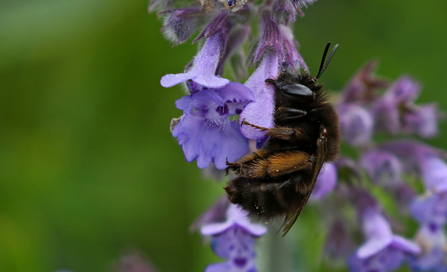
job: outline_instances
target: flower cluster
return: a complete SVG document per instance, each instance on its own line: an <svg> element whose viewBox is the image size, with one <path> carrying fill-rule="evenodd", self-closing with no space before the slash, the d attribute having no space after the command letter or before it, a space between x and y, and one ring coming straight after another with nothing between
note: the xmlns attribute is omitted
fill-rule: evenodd
<svg viewBox="0 0 447 272"><path fill-rule="evenodd" d="M174 8L176 1L153 0L150 5L150 11L161 10L159 14L164 17L163 32L166 38L176 45L187 41L199 28L203 28L193 42L204 40L196 56L186 67L183 73L165 75L161 80L161 85L167 88L182 83L186 86L188 94L176 102L176 107L184 112L180 118L173 119L171 126L172 133L182 147L187 162L196 161L199 168L206 168L212 163L219 169L226 169L226 161L233 162L247 153L249 149L248 140L260 140L260 146L265 139L265 133L248 126L240 127L233 116L240 116L239 120L245 120L263 127L273 127L274 97L274 88L265 84L265 79L276 77L281 66L307 70L307 67L296 48L297 43L289 23L295 20L297 14L302 14L301 9L315 1L294 0L289 2L284 0L268 1L258 6L253 4L239 5L244 1L198 1L203 7ZM253 51L250 57L250 65L256 63L257 69L244 84L233 82L223 77L224 67L228 67L234 75L235 79L239 80L247 74L246 57L243 47L247 36L251 35L252 24L256 14L260 14L259 37L253 41ZM223 8L235 6L229 12ZM211 12L205 13L201 10L206 10Z"/></svg>
<svg viewBox="0 0 447 272"><path fill-rule="evenodd" d="M356 149L358 160L342 156L335 164L339 172L344 171L345 175L339 175L339 180L348 181L336 187L337 193L350 199L357 211L357 217L366 241L349 258L348 264L351 271L393 271L399 268L407 260L414 271L445 271L447 267L447 251L444 228L447 217L447 165L444 161L445 153L414 140L394 139L402 135L412 135L426 138L434 136L438 129L439 113L434 104L416 105L415 101L421 90L420 85L408 76L403 76L392 84L373 75L377 63L373 60L360 70L347 85L341 93L337 109L339 113L341 130L343 141ZM396 219L389 221L386 213L372 193L377 188L384 188L381 194L389 194L403 215L408 209L421 226L414 242L397 235L393 234L391 226L397 224ZM423 196L417 197L416 189L411 186L411 181L420 176L424 183L425 191ZM388 136L389 140L378 143L374 141L376 135ZM329 237L329 244L333 238Z"/></svg>
<svg viewBox="0 0 447 272"><path fill-rule="evenodd" d="M355 157L342 156L333 164L325 164L321 170L312 196L313 200L325 198L338 213L331 212L329 233L324 250L332 257L344 257L351 271L395 271L406 261L414 271L447 271L447 240L445 234L445 225L447 217L447 166L444 152L414 140L406 140L398 137L429 138L437 134L440 115L435 104L419 105L415 103L422 86L409 76L403 76L392 83L373 75L377 64L373 60L360 70L343 89L336 106L340 119L340 128L344 144L352 147L357 153ZM243 0L201 0L184 8L179 0L152 0L149 9L164 17L162 32L175 45L183 43L199 32L192 43L199 42L199 52L181 73L164 75L160 84L167 88L180 84L184 86L187 94L175 102L176 107L183 111L183 115L171 121L171 131L181 147L188 162L196 160L198 168L204 169L213 164L219 170L226 169L226 162L234 162L256 147L260 149L267 139L266 132L250 126L240 126L242 119L265 128L274 127L273 116L275 108L273 86L265 83L267 78L276 78L279 71L285 68L308 71L306 64L297 50L298 44L293 35L292 26L298 15L303 16L302 9L317 0L273 0L260 3ZM204 271L256 271L254 244L256 238L262 236L267 230L264 226L250 223L244 211L222 198L192 226L206 236L210 236L213 251L226 261L209 265ZM391 218L376 196L389 195L402 215L412 216L421 226L413 241L398 234L403 228L395 228L399 220ZM349 211L345 213L346 207L355 207L359 228L348 226ZM259 36L252 38L250 55L243 51L256 21ZM364 235L364 242L355 250L353 235L358 228ZM424 192L418 192L411 183L420 177L424 184ZM249 77L247 64L256 66L254 71ZM389 140L377 143L378 135ZM235 83L224 77L224 73L232 77ZM245 84L237 83L246 79Z"/></svg>

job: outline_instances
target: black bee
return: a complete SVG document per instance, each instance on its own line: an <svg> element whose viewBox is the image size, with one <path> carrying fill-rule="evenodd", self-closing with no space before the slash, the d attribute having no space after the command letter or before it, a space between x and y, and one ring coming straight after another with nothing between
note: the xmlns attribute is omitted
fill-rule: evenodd
<svg viewBox="0 0 447 272"><path fill-rule="evenodd" d="M330 44L326 46L318 74L314 79L308 72L299 72L292 69L283 69L276 79L267 79L266 83L275 86L275 99L276 110L274 116L275 127L271 128L260 127L243 120L241 125L248 125L263 131L267 131L266 135L270 137L262 149L247 156L234 163L227 162L228 170L233 170L238 177L229 182L228 186L224 187L232 204L238 204L252 216L268 219L285 214L283 234L284 237L300 215L313 190L320 171L324 163L333 161L338 157L340 140L339 123L337 112L329 102L322 89L322 85L315 83L327 67L338 45L334 47L326 62L325 60Z"/></svg>

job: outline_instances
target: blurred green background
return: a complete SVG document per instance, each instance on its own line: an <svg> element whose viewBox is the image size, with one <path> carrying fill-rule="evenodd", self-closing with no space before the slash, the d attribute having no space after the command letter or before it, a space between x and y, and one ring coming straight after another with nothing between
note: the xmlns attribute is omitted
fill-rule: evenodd
<svg viewBox="0 0 447 272"><path fill-rule="evenodd" d="M200 271L209 263L218 261L207 244L202 244L200 235L187 233L189 224L223 192L222 185L203 178L195 163L186 163L180 148L169 132L170 119L182 114L174 106L174 101L183 95L180 86L164 90L158 82L165 73L180 73L196 52L196 45L184 44L173 48L160 34L161 22L155 14L147 14L147 0L16 0L0 2L0 271L40 272L67 269L78 272L109 271L112 263L130 249L138 249L146 255L161 272ZM419 102L437 101L442 109L447 109L447 15L447 2L443 0L420 1L358 0L321 0L305 11L306 16L295 23L295 35L301 46L301 53L313 72L317 70L324 46L329 41L340 44L340 48L322 79L330 90L340 90L358 68L372 58L378 58L381 64L378 73L394 80L402 73L414 75L425 86ZM321 259L319 255L325 228L298 228L294 231L304 231L308 237L318 237L318 243L306 243L306 271L317 271ZM447 144L441 135L429 143L447 149ZM305 218L318 217L310 207Z"/></svg>

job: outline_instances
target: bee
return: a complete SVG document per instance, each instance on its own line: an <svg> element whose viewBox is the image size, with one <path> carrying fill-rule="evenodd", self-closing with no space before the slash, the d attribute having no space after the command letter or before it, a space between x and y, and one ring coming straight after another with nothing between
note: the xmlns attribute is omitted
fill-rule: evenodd
<svg viewBox="0 0 447 272"><path fill-rule="evenodd" d="M240 125L247 125L265 132L269 138L263 148L233 163L227 162L227 170L232 170L237 176L224 187L231 203L239 205L253 217L263 218L267 220L279 216L286 216L282 225L284 237L293 225L302 211L314 188L320 171L324 163L333 161L338 157L340 140L339 123L337 112L326 96L322 89L322 85L316 83L327 67L338 46L336 44L325 63L325 59L330 46L329 42L324 51L318 75L314 78L306 71L298 71L288 68L282 69L276 79L266 79L266 83L275 86L275 100L274 127L270 128L261 127L243 120Z"/></svg>

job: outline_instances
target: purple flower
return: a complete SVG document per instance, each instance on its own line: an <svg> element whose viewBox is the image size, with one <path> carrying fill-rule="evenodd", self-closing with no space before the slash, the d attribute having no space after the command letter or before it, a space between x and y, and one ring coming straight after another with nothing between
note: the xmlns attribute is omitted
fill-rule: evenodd
<svg viewBox="0 0 447 272"><path fill-rule="evenodd" d="M403 130L407 133L415 134L423 138L430 138L436 136L438 132L438 124L439 116L436 104L428 104L421 106L416 106L409 108L403 116L402 120Z"/></svg>
<svg viewBox="0 0 447 272"><path fill-rule="evenodd" d="M232 115L240 114L246 105L254 100L252 92L246 87L239 83L232 82L220 89L209 89L205 88L190 95L185 96L176 101L176 107L184 111L184 115L180 121L173 130L172 135L176 137L184 152L186 161L190 162L197 159L197 166L202 169L208 167L212 161L217 169L226 169L226 160L232 162L238 159L248 152L248 140L241 134L240 127L236 121L232 121L229 117Z"/></svg>
<svg viewBox="0 0 447 272"><path fill-rule="evenodd" d="M442 228L438 228L437 230L432 229L429 225L422 225L418 232L416 238L416 242L420 245L423 250L422 254L417 256L413 256L409 259L409 263L412 271L437 272L447 272L447 244L446 237Z"/></svg>
<svg viewBox="0 0 447 272"><path fill-rule="evenodd" d="M349 259L348 264L352 272L383 271L392 271L400 267L407 254L417 254L420 252L420 248L412 242L400 236L393 235L389 225L381 214L376 209L370 209L362 211L363 227L364 233L367 239L366 243L361 246Z"/></svg>
<svg viewBox="0 0 447 272"><path fill-rule="evenodd" d="M442 192L447 193L447 165L443 160L438 157L434 156L425 156L421 158L422 173L423 179L427 189L438 193Z"/></svg>
<svg viewBox="0 0 447 272"><path fill-rule="evenodd" d="M420 224L425 225L432 231L435 232L443 229L447 218L447 193L441 194L433 194L429 196L419 198L415 200L411 203L410 210L412 214L417 220Z"/></svg>
<svg viewBox="0 0 447 272"><path fill-rule="evenodd" d="M365 191L357 190L355 191L358 207L358 214L362 224L363 232L367 241L349 258L348 263L351 271L359 272L368 271L392 271L400 267L407 255L415 254L419 254L420 250L419 246L408 240L400 236L393 234L390 226L382 214L377 202Z"/></svg>
<svg viewBox="0 0 447 272"><path fill-rule="evenodd" d="M170 74L163 76L160 82L163 87L171 87L183 82L190 80L204 87L211 88L220 88L231 82L227 79L222 78L215 75L216 69L219 62L221 49L224 41L221 35L214 35L206 39L205 43L195 58L194 63L190 70L184 73L176 74Z"/></svg>
<svg viewBox="0 0 447 272"><path fill-rule="evenodd" d="M348 143L354 146L359 146L367 144L370 141L373 129L373 119L369 112L362 107L352 104L343 104L336 108L339 114L340 122L341 137Z"/></svg>
<svg viewBox="0 0 447 272"><path fill-rule="evenodd" d="M341 104L350 103L356 103L365 104L370 102L374 100L377 96L376 91L389 85L388 81L382 79L375 76L374 72L378 65L377 61L373 60L368 63L358 71L354 77L350 81L341 94L341 98L340 100Z"/></svg>
<svg viewBox="0 0 447 272"><path fill-rule="evenodd" d="M373 182L377 184L388 186L397 184L397 183L401 182L403 168L401 163L397 157L391 153L387 152L384 150L371 150L371 151L364 153L361 159L362 166L370 176Z"/></svg>
<svg viewBox="0 0 447 272"><path fill-rule="evenodd" d="M240 123L245 119L249 123L254 124L258 126L270 128L274 126L273 122L274 106L274 88L271 84L266 84L265 80L269 78L275 78L278 73L278 53L271 51L266 53L257 69L253 73L244 85L253 91L255 98L255 102L248 104L240 116ZM254 128L250 126L245 125L241 127L242 133L249 139L256 140L263 139L266 133Z"/></svg>
<svg viewBox="0 0 447 272"><path fill-rule="evenodd" d="M386 92L383 97L374 102L372 106L371 111L376 121L375 126L375 131L385 131L394 135L398 134L402 129L401 119L405 113L402 109L409 107L418 96L420 92L420 85L409 77L403 76L396 81Z"/></svg>
<svg viewBox="0 0 447 272"><path fill-rule="evenodd" d="M421 85L408 76L401 76L387 91L384 95L384 98L389 101L393 101L397 104L409 104L415 101L419 95L421 90Z"/></svg>
<svg viewBox="0 0 447 272"><path fill-rule="evenodd" d="M326 163L322 168L318 176L316 184L314 190L312 194L312 197L318 199L323 197L334 189L336 185L337 181L337 170L334 164L332 163Z"/></svg>
<svg viewBox="0 0 447 272"><path fill-rule="evenodd" d="M226 221L218 223L212 223L202 226L201 231L202 235L208 236L212 235L212 248L216 255L226 259L225 262L209 265L204 272L224 272L228 271L243 272L253 272L257 271L254 260L256 256L254 248L255 238L264 235L267 230L263 225L251 223L247 218L247 213L236 205L230 204L226 213Z"/></svg>
<svg viewBox="0 0 447 272"><path fill-rule="evenodd" d="M437 149L415 141L407 140L399 140L380 145L379 148L384 151L389 152L397 156L402 163L404 170L408 173L416 175L422 173L424 169L428 170L426 173L426 178L424 179L434 182L438 181L442 182L442 176L443 171L436 171L435 174L441 177L440 179L431 180L436 176L431 174L429 171L433 167L442 166L442 162L439 162L440 158L444 158L446 156L444 151Z"/></svg>

